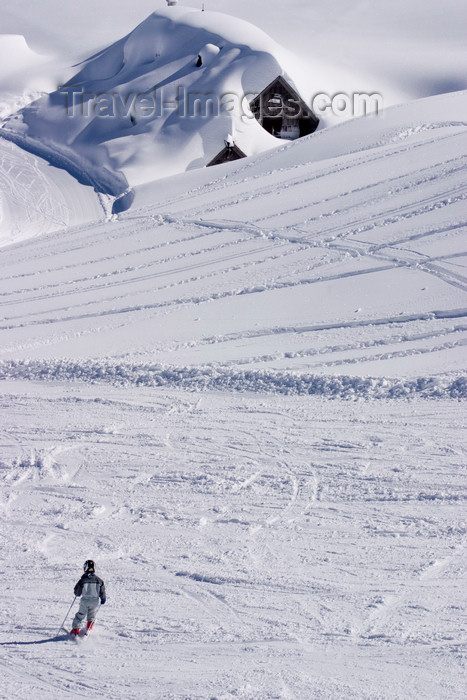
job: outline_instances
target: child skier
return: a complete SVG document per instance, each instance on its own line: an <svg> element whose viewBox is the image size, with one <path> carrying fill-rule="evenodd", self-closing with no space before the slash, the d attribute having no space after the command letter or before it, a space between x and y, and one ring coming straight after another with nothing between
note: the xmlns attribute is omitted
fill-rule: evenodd
<svg viewBox="0 0 467 700"><path fill-rule="evenodd" d="M84 564L84 573L74 587L74 593L77 597L81 596L80 606L73 620L71 635L79 635L80 625L86 615L87 618L87 628L86 633L91 630L96 616L100 601L101 605L105 604L106 600L105 586L103 580L95 574L95 563L91 560L87 560Z"/></svg>

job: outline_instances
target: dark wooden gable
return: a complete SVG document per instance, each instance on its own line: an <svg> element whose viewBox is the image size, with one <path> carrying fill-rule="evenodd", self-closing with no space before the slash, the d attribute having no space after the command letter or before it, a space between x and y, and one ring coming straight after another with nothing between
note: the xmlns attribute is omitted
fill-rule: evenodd
<svg viewBox="0 0 467 700"><path fill-rule="evenodd" d="M217 165L227 162L234 161L246 157L246 154L237 146L233 142L232 144L225 142L224 148L208 163L206 167Z"/></svg>
<svg viewBox="0 0 467 700"><path fill-rule="evenodd" d="M266 131L279 138L288 139L294 139L314 132L319 124L319 120L298 94L287 82L282 76L277 76L250 104L250 108L255 117Z"/></svg>

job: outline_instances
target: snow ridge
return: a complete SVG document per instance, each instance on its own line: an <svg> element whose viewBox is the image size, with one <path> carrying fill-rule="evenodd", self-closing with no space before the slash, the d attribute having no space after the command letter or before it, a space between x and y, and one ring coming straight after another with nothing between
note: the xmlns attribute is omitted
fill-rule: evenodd
<svg viewBox="0 0 467 700"><path fill-rule="evenodd" d="M190 391L213 391L248 392L289 395L311 395L335 399L397 399L415 397L434 399L467 399L467 377L440 376L436 377L420 377L413 379L398 379L346 376L327 376L276 371L271 369L243 370L212 367L165 367L161 365L121 363L104 360L100 361L45 360L41 361L0 361L0 379L13 379L51 381L80 381L90 383L108 383L115 386L138 386L179 388Z"/></svg>

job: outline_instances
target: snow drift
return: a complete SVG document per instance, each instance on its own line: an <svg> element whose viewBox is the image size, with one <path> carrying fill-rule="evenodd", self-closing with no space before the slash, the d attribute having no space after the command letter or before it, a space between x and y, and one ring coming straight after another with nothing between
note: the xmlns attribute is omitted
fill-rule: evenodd
<svg viewBox="0 0 467 700"><path fill-rule="evenodd" d="M217 13L177 7L170 7L152 14L128 35L89 59L72 79L57 90L26 107L4 124L2 134L74 175L80 182L92 185L97 191L121 197L115 210L127 209L132 200L130 187L207 164L221 149L230 135L244 152L251 154L276 146L278 141L264 130L249 111L249 100L279 75L298 65L289 54L260 30L242 20Z"/></svg>

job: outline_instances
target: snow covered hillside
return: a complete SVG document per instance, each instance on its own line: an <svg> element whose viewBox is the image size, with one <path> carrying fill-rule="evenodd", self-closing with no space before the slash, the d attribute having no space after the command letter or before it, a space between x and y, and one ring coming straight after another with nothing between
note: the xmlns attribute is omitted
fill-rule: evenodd
<svg viewBox="0 0 467 700"><path fill-rule="evenodd" d="M71 697L248 700L370 699L463 699L466 650L465 607L465 395L465 243L462 152L465 148L465 93L431 99L391 110L383 120L356 121L252 159L178 177L137 189L134 207L117 220L77 226L7 246L2 251L0 494L5 607L0 616L2 694ZM91 637L77 644L59 630L84 558L94 558L109 590Z"/></svg>
<svg viewBox="0 0 467 700"><path fill-rule="evenodd" d="M463 174L466 139L466 93L456 93L386 110L385 117L351 121L259 156L138 188L134 207L118 220L65 230L5 249L0 264L2 279L2 372L4 376L101 377L117 382L186 384L193 386L235 386L252 389L270 385L275 390L345 395L403 395L416 391L437 395L465 395L462 372L465 358L465 190ZM319 384L316 390L308 374L356 376L348 385ZM384 379L382 384L358 380L367 376Z"/></svg>
<svg viewBox="0 0 467 700"><path fill-rule="evenodd" d="M466 291L466 204L467 92L443 90L461 87L460 18L431 2L326 3L212 0L210 8L254 20L282 45L333 63L338 75L376 75L374 90L392 84L393 96L432 95L385 109L379 116L349 120L306 137L222 166L195 168L163 179L141 144L155 135L150 129L122 139L121 122L108 142L90 122L88 150L82 121L68 135L73 157L50 146L63 122L57 111L25 110L38 138L34 154L0 137L0 569L3 583L0 616L0 697L192 700L464 700L467 647L465 612L466 511L465 507ZM50 76L72 78L71 58L102 49L94 61L80 67L83 84L92 85L106 64L105 90L149 80L148 33L164 37L166 84L185 71L211 89L287 63L272 39L236 20L222 24L222 50L212 27L195 25L199 18L218 14L140 0L124 6L109 0L33 3L22 18L16 2L5 0L2 17L18 67L18 82L0 83L0 104L15 111L34 90L44 91L42 53L55 58ZM72 641L60 627L73 599L73 588L88 557L94 559L109 594L89 638ZM193 165L207 144L202 133L164 122L159 163L169 163L177 141L183 157L165 174ZM132 182L131 208L115 215L115 195ZM181 48L166 33L177 24L185 39ZM173 11L184 20L169 26L156 18ZM91 180L100 173L109 187L98 195ZM55 168L39 155L55 153ZM237 38L248 33L251 52ZM5 82L15 72L3 63ZM129 133L138 128L128 116Z"/></svg>

